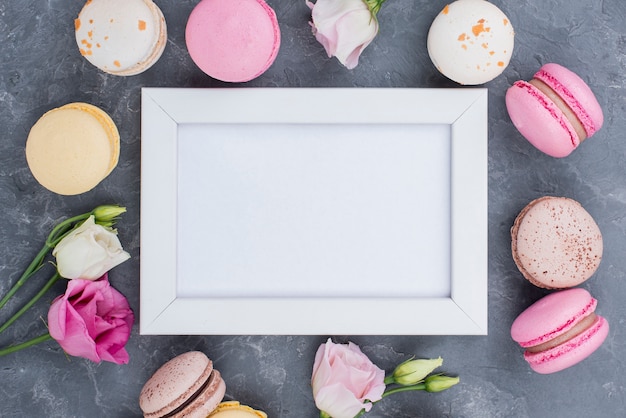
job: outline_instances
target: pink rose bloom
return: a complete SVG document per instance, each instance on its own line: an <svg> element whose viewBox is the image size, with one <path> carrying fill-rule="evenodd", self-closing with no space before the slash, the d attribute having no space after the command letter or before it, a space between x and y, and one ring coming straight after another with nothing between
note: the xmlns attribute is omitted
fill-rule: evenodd
<svg viewBox="0 0 626 418"><path fill-rule="evenodd" d="M326 343L321 345L316 354L311 381L313 394L317 408L333 418L353 418L363 409L369 411L373 404L365 401L374 402L380 400L385 389L385 373L370 361L368 357L362 353L359 347L353 343L343 344L335 344L329 339Z"/></svg>
<svg viewBox="0 0 626 418"><path fill-rule="evenodd" d="M335 56L348 70L357 67L359 57L363 50L370 44L377 34L379 28L375 13L372 12L364 0L317 0L315 4L307 0L306 4L312 9L312 20L311 25L316 38L324 47L329 57Z"/></svg>
<svg viewBox="0 0 626 418"><path fill-rule="evenodd" d="M48 313L49 333L69 355L87 358L95 362L106 361L118 364L127 364L130 357L124 347L129 338L134 320L134 315L125 297L119 292L110 286L106 273L101 279L96 281L79 279L75 279L68 281L66 292L54 300Z"/></svg>

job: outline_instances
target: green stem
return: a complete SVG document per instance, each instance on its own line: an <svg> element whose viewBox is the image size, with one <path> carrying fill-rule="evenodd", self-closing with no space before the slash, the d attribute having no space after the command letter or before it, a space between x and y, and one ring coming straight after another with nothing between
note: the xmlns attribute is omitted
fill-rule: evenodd
<svg viewBox="0 0 626 418"><path fill-rule="evenodd" d="M71 231L73 223L87 219L93 212L89 212L65 220L56 225L50 233L43 247L32 261L18 280L4 297L0 301L0 309L5 306L9 300L26 282L29 278L41 268L43 264L43 260L50 251Z"/></svg>
<svg viewBox="0 0 626 418"><path fill-rule="evenodd" d="M19 344L0 349L0 356L3 356L37 344L52 339L51 335L48 333L40 336Z"/></svg>
<svg viewBox="0 0 626 418"><path fill-rule="evenodd" d="M384 380L384 383L386 386L394 383L395 379L394 380L393 373L392 375L386 376Z"/></svg>
<svg viewBox="0 0 626 418"><path fill-rule="evenodd" d="M38 293L25 305L15 314L0 327L0 333L1 333L20 317L33 305L58 281L61 277L57 271L55 273Z"/></svg>
<svg viewBox="0 0 626 418"><path fill-rule="evenodd" d="M425 390L426 387L424 383L420 383L415 385L409 386L402 386L387 390L383 393L381 399L393 394L408 391ZM393 383L393 377L388 375L385 379L385 384L387 385ZM362 409L354 418L358 418L362 416L366 413L366 409ZM372 403L379 402L377 401Z"/></svg>
<svg viewBox="0 0 626 418"><path fill-rule="evenodd" d="M47 238L46 243L50 248L54 248L62 238L63 239L71 229L73 223L80 221L84 221L92 215L92 212L88 212L80 215L75 216L71 218L67 219L55 226Z"/></svg>
<svg viewBox="0 0 626 418"><path fill-rule="evenodd" d="M408 386L397 387L386 391L382 394L382 398L386 397L393 394L408 391L424 390L427 388L426 387L425 383L419 383L419 384Z"/></svg>
<svg viewBox="0 0 626 418"><path fill-rule="evenodd" d="M17 291L42 265L43 260L50 250L50 247L46 244L40 251L27 268L19 279L13 286L5 296L0 301L0 310L8 301Z"/></svg>

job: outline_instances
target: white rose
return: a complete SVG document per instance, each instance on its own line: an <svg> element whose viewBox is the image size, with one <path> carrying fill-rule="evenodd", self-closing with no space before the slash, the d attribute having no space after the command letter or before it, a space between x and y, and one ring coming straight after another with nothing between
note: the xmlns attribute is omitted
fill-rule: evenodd
<svg viewBox="0 0 626 418"><path fill-rule="evenodd" d="M377 9L372 11L367 3L372 3L378 9L384 0L355 0L317 0L315 4L309 1L305 2L312 10L312 20L311 24L315 37L324 47L329 57L335 56L346 68L351 69L357 66L359 57L363 50L370 44L377 34L379 26L376 17Z"/></svg>
<svg viewBox="0 0 626 418"><path fill-rule="evenodd" d="M115 231L96 224L92 215L82 224L62 239L55 247L52 253L56 258L58 272L63 277L69 279L79 279L96 280L109 270L130 258L130 254L123 250Z"/></svg>

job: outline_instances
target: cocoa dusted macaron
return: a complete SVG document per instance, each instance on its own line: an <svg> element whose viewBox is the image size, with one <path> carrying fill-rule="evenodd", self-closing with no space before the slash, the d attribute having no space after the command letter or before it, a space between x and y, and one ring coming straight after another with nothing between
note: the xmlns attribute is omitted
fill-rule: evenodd
<svg viewBox="0 0 626 418"><path fill-rule="evenodd" d="M591 215L584 209L580 203L570 198L546 196L533 200L518 215L511 230L513 259L524 277L536 286L548 289L562 289L577 286L592 276L601 262L603 250L603 243L601 231Z"/></svg>
<svg viewBox="0 0 626 418"><path fill-rule="evenodd" d="M139 397L139 404L145 418L156 418L173 417L205 418L215 410L224 398L226 386L219 372L213 368L212 362L204 353L197 351L192 351L182 354L170 360L158 369L143 387Z"/></svg>

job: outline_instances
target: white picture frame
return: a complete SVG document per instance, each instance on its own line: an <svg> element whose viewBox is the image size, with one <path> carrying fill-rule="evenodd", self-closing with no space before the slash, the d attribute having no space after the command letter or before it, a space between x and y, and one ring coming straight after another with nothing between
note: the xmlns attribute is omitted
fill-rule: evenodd
<svg viewBox="0 0 626 418"><path fill-rule="evenodd" d="M212 89L142 88L141 186L140 333L150 335L486 335L488 321L487 224L488 177L487 90L483 88L436 89L382 88L234 88ZM445 174L435 192L449 197L442 210L449 222L447 229L447 273L431 279L444 281L448 290L434 296L395 293L378 295L376 290L353 296L345 291L337 296L327 291L296 295L255 292L253 288L240 295L235 290L231 295L225 288L217 295L182 293L178 275L187 268L201 277L204 272L179 253L182 247L187 255L197 244L197 234L188 239L180 236L179 229L189 218L178 216L190 207L186 195L195 191L194 178L204 178L203 173L186 173L182 166L202 170L206 160L193 161L207 151L194 152L200 141L183 139L200 129L208 129L208 135L247 129L251 126L262 126L266 132L274 126L281 129L301 125L322 129L367 125L377 129L389 129L391 137L407 126L446 126L449 138L448 155L437 152ZM406 190L414 194L421 190Z"/></svg>

